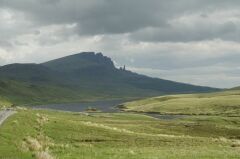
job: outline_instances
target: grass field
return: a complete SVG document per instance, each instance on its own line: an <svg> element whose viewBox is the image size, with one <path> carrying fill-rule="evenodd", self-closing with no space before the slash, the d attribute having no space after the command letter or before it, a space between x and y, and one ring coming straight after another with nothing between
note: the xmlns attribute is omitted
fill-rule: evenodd
<svg viewBox="0 0 240 159"><path fill-rule="evenodd" d="M239 89L234 91L228 91L215 93L199 94L174 95L155 97L137 101L135 101L124 104L124 110L128 111L145 112L152 112L164 114L176 114L199 115L213 115L236 116L240 116L240 93Z"/></svg>
<svg viewBox="0 0 240 159"><path fill-rule="evenodd" d="M29 159L27 158L48 159L56 158L63 159L156 159L236 159L240 158L240 121L239 117L214 116L187 116L171 120L161 120L146 116L129 113L116 113L110 114L98 113L92 114L60 112L50 111L28 110L19 110L18 113L10 117L0 128L0 158L8 158Z"/></svg>

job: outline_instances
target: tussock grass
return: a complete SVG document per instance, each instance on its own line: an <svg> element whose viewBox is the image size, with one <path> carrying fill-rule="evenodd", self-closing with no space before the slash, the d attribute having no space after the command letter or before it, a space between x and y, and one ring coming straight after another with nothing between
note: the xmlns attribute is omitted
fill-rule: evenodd
<svg viewBox="0 0 240 159"><path fill-rule="evenodd" d="M54 157L52 155L51 156L49 152L38 152L36 155L36 159L54 159Z"/></svg>
<svg viewBox="0 0 240 159"><path fill-rule="evenodd" d="M26 153L31 152L33 157L34 155L36 159L54 159L54 157L49 153L49 149L50 147L54 147L54 144L50 138L44 134L43 129L44 124L46 124L49 120L47 116L43 114L36 113L34 116L35 120L36 120L35 124L32 128L36 130L36 134L32 136L35 136L36 137L28 136L24 138L23 139L22 144L20 148L21 151ZM23 112L27 112L27 110L25 109L21 111ZM16 120L12 121L15 122Z"/></svg>
<svg viewBox="0 0 240 159"><path fill-rule="evenodd" d="M240 140L235 140L231 146L234 147L240 147Z"/></svg>
<svg viewBox="0 0 240 159"><path fill-rule="evenodd" d="M30 137L27 137L25 140L24 138L23 147L28 149L25 150L34 151L38 151L42 150L42 146L37 139Z"/></svg>

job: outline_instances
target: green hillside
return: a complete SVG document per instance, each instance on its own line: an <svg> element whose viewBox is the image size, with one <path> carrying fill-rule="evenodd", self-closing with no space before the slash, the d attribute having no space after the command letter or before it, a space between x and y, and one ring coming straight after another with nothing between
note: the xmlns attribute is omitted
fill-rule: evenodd
<svg viewBox="0 0 240 159"><path fill-rule="evenodd" d="M95 85L95 89L90 88L86 87L73 87L64 85L50 84L39 84L19 81L11 80L0 80L0 98L2 98L10 103L17 105L34 105L38 104L59 103L71 103L87 101L91 101L111 99L129 99L138 97L142 97L145 95L142 90L134 88L130 89L131 88L124 88L120 90L116 90L115 92L108 90L110 92L106 95L106 90L103 94L102 88L98 88ZM135 96L131 95L135 92ZM116 88L111 88L114 89Z"/></svg>
<svg viewBox="0 0 240 159"><path fill-rule="evenodd" d="M235 116L239 116L240 112L240 90L234 91L228 91L216 93L198 94L173 95L163 96L151 98L146 99L127 103L124 104L124 110L128 111L147 112L151 112L165 114L177 114L200 115L222 115Z"/></svg>
<svg viewBox="0 0 240 159"><path fill-rule="evenodd" d="M0 86L1 84L0 91L0 96L14 104L25 104L32 105L34 104L64 102L73 101L78 99L83 99L85 94L82 94L83 96L81 96L72 90L67 88L51 85L38 85L25 82L14 81L10 81L8 80L6 81L0 81Z"/></svg>

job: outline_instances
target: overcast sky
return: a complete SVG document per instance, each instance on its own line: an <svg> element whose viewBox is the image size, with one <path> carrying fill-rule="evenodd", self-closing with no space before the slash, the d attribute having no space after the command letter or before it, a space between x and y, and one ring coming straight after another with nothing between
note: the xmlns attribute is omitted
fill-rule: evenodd
<svg viewBox="0 0 240 159"><path fill-rule="evenodd" d="M102 52L103 54L112 58L117 66L126 65L128 69L151 76L189 83L223 88L232 87L240 85L240 0L0 0L0 65L16 62L34 62L38 63L67 55L84 51L89 51Z"/></svg>

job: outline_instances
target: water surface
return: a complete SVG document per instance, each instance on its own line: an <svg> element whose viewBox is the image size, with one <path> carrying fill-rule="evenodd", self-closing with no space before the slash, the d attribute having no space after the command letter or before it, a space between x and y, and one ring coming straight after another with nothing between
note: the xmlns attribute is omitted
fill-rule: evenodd
<svg viewBox="0 0 240 159"><path fill-rule="evenodd" d="M90 108L93 108L98 110L102 112L113 113L113 112L117 112L121 111L117 108L117 104L118 105L127 101L124 100L105 100L107 101L103 101L85 102L69 104L52 104L46 105L34 106L34 108L39 109L49 109L65 111L77 112L81 112L85 111Z"/></svg>

